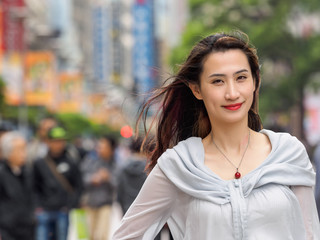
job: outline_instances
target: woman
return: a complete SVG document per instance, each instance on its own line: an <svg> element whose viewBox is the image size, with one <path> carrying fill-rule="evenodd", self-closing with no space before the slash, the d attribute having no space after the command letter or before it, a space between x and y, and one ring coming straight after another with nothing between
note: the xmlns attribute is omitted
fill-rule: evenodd
<svg viewBox="0 0 320 240"><path fill-rule="evenodd" d="M106 135L99 138L95 151L89 153L85 158L81 166L83 180L85 187L82 204L84 205L88 219L90 239L99 240L105 239L109 234L111 210L116 188L116 165L114 156L117 145L116 139Z"/></svg>
<svg viewBox="0 0 320 240"><path fill-rule="evenodd" d="M217 239L221 240L248 239L269 239L276 240L293 239L297 240L308 239L319 239L320 233L319 224L312 187L314 183L314 173L304 146L294 137L285 133L275 133L269 130L261 130L261 124L257 109L258 93L260 81L258 57L255 50L250 44L245 34L237 33L232 35L224 34L215 34L205 38L195 45L187 59L171 83L163 87L159 91L143 108L142 113L159 98L163 98L161 106L157 132L156 144L147 169L152 170L138 196L122 220L121 225L112 239L152 239L167 221L174 239Z"/></svg>

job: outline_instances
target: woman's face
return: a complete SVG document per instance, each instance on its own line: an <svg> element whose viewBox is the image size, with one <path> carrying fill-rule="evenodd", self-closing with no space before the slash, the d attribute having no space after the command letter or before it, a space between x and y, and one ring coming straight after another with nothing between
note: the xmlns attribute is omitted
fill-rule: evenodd
<svg viewBox="0 0 320 240"><path fill-rule="evenodd" d="M98 142L97 147L97 151L99 156L104 159L110 159L112 157L113 153L113 150L110 141L109 141L105 139L100 139Z"/></svg>
<svg viewBox="0 0 320 240"><path fill-rule="evenodd" d="M18 138L20 139L17 139L12 142L13 146L12 147L12 151L8 158L9 163L11 166L15 166L19 167L25 164L26 158L26 144L25 140L21 138L22 139Z"/></svg>
<svg viewBox="0 0 320 240"><path fill-rule="evenodd" d="M255 87L249 63L245 54L240 49L235 49L222 52L215 52L210 54L204 62L203 67L203 71L200 77L200 86L196 85L189 85L196 98L203 101L207 110L211 123L233 123L241 121L247 121L248 116L248 112L252 104Z"/></svg>

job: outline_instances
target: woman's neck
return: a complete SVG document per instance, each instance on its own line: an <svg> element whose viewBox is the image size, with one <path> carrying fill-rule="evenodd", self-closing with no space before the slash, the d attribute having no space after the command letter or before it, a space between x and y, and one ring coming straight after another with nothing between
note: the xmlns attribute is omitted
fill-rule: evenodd
<svg viewBox="0 0 320 240"><path fill-rule="evenodd" d="M213 145L213 140L217 146L218 145L221 150L225 152L229 152L230 150L237 151L241 153L248 143L249 133L250 130L246 122L242 123L225 125L223 126L218 124L214 124L212 128L212 130L209 135L210 139L210 141Z"/></svg>

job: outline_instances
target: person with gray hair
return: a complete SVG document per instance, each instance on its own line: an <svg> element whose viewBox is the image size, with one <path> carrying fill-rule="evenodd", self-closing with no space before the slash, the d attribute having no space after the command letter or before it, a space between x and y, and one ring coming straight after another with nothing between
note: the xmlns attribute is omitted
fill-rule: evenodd
<svg viewBox="0 0 320 240"><path fill-rule="evenodd" d="M3 162L0 166L0 240L29 240L34 238L34 216L32 196L32 183L30 172L25 168L26 156L26 141L22 134L16 131L12 131L4 134L0 141L0 147L2 154Z"/></svg>

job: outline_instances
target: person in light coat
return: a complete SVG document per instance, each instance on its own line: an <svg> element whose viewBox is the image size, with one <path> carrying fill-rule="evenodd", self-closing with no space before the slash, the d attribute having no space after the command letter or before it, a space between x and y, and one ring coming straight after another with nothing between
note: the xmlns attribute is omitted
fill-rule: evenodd
<svg viewBox="0 0 320 240"><path fill-rule="evenodd" d="M320 239L319 221L313 191L315 180L315 174L304 146L298 139L287 133L277 133L263 128L258 112L258 96L261 78L258 57L255 49L249 41L248 36L240 31L232 33L215 33L204 38L195 45L175 76L172 77L147 100L141 111L140 120L147 120L148 109L156 102L159 110L155 119L156 127L155 147L151 153L147 167L150 173L139 194L123 218L119 227L113 236L112 240L137 239L149 240L154 238L167 221L174 240L190 239L245 240L264 239L280 240L289 239L293 240Z"/></svg>

